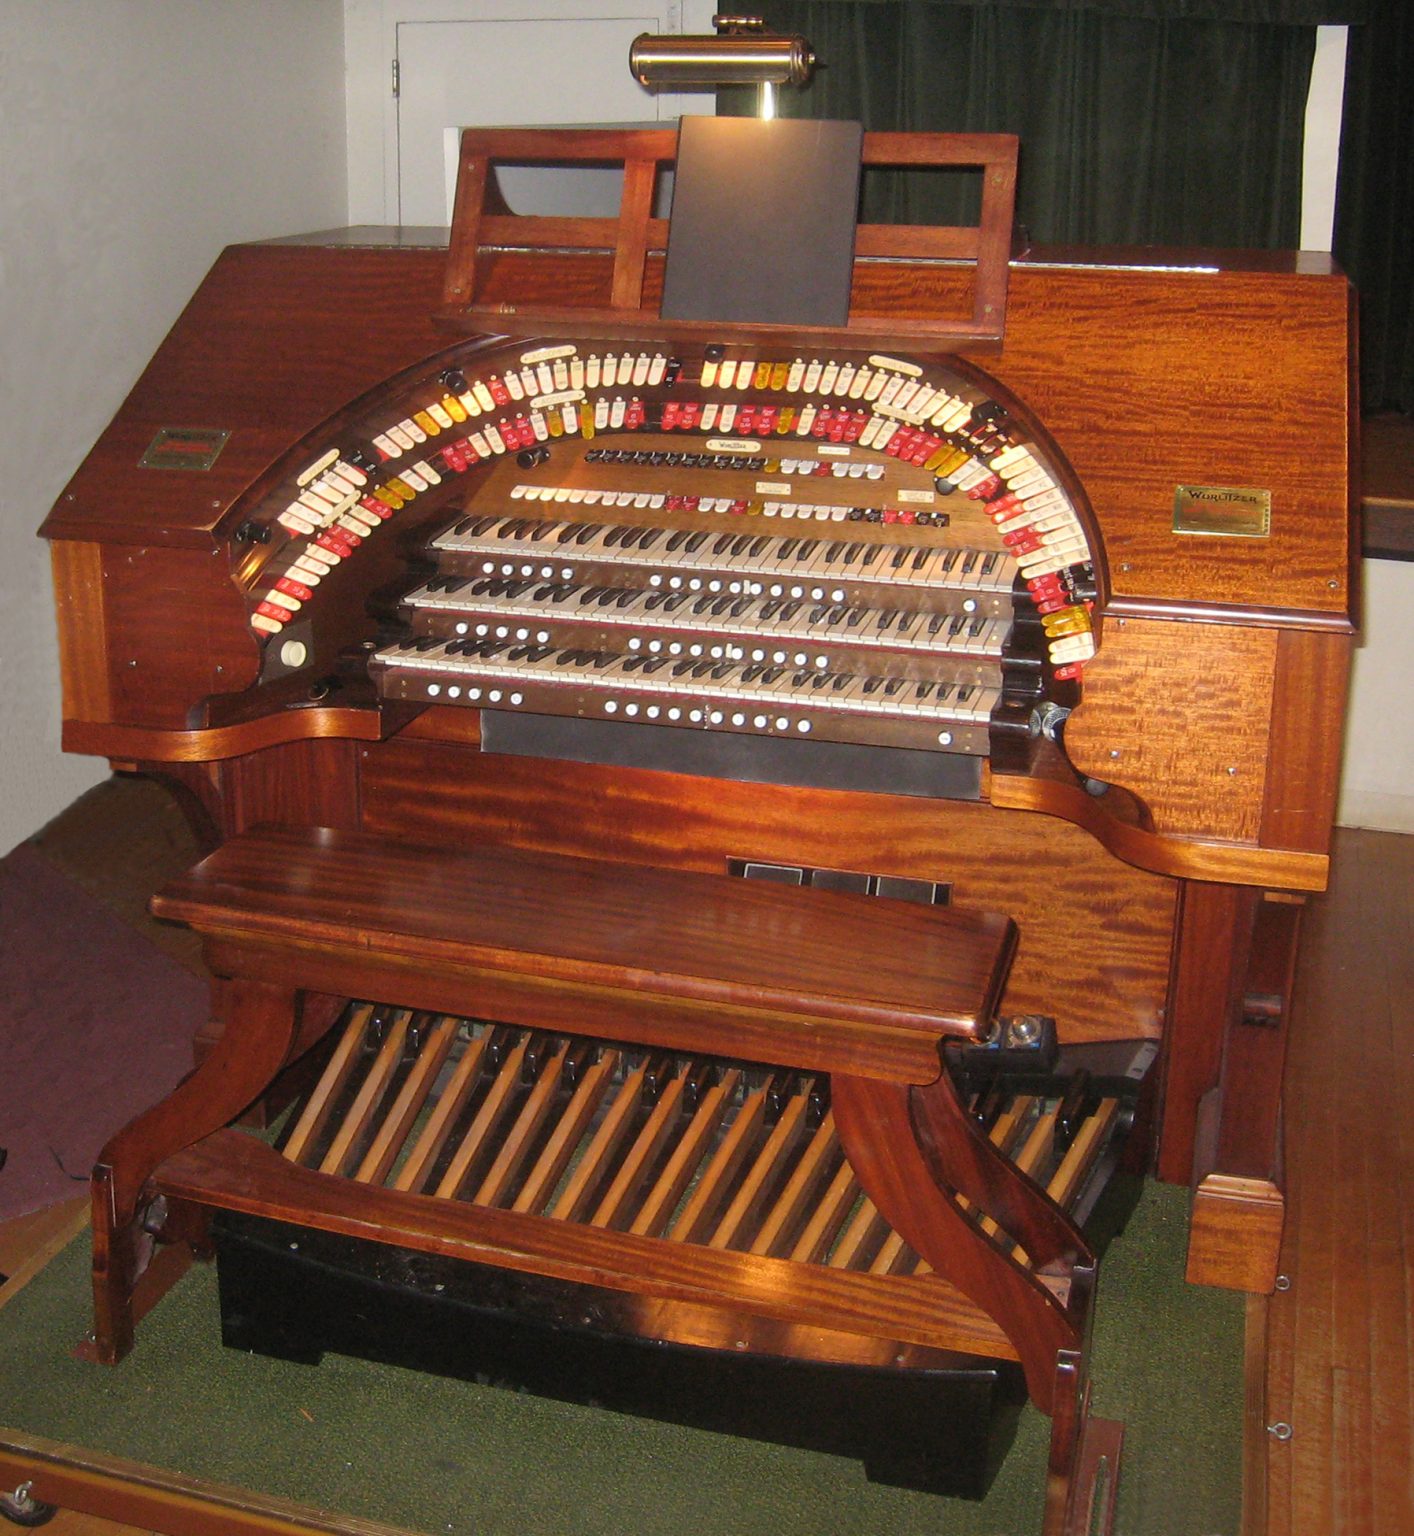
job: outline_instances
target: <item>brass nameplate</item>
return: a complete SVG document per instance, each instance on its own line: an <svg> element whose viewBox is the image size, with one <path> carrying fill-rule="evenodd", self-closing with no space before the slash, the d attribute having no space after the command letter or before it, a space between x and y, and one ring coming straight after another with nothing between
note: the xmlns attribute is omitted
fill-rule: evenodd
<svg viewBox="0 0 1414 1536"><path fill-rule="evenodd" d="M1175 534L1264 538L1270 533L1271 491L1246 487L1189 486L1176 486L1172 527Z"/></svg>
<svg viewBox="0 0 1414 1536"><path fill-rule="evenodd" d="M209 428L161 428L139 461L140 467L202 471L211 469L230 436L229 431Z"/></svg>

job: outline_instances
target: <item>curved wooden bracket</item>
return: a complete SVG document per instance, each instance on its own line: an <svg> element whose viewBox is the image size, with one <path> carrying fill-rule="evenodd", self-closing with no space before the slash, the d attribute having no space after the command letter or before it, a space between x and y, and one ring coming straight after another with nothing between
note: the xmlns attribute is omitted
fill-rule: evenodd
<svg viewBox="0 0 1414 1536"><path fill-rule="evenodd" d="M1324 890L1328 880L1329 860L1325 855L1296 850L1166 836L1116 819L1078 785L1024 775L993 773L990 786L990 800L995 807L1030 810L1064 819L1093 835L1112 855L1135 867L1168 876L1220 883L1308 891Z"/></svg>
<svg viewBox="0 0 1414 1536"><path fill-rule="evenodd" d="M288 1059L297 1044L309 1045L309 1029L301 1030L300 997L293 989L259 982L217 979L213 984L213 1010L224 1026L221 1038L201 1066L169 1095L118 1132L102 1149L92 1178L93 1276L95 1307L94 1353L103 1363L115 1363L132 1347L133 1325L132 1291L151 1257L152 1243L137 1219L143 1187L161 1161L236 1118L257 1098ZM343 1001L318 994L304 1000L312 1024L332 1024Z"/></svg>
<svg viewBox="0 0 1414 1536"><path fill-rule="evenodd" d="M1003 1329L1016 1346L1031 1397L1046 1414L1054 1411L1057 1353L1084 1348L1090 1287L1078 1286L1066 1304L967 1215L950 1190L984 1210L996 1210L1017 1229L1011 1236L1032 1241L1042 1252L1058 1254L1068 1245L1082 1269L1093 1261L1078 1232L1002 1156L971 1132L947 1078L923 1088L837 1075L831 1080L834 1113L844 1150L862 1185L886 1219L930 1267L954 1284ZM1069 1229L1064 1243L1056 1219ZM919 1118L928 1128L919 1135Z"/></svg>

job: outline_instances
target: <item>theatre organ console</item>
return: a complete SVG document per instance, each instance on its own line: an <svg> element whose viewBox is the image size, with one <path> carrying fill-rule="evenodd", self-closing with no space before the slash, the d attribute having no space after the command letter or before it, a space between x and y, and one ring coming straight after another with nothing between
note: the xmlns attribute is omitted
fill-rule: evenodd
<svg viewBox="0 0 1414 1536"><path fill-rule="evenodd" d="M1018 1381L1055 1419L1047 1529L1075 1524L1093 1255L1078 1225L1137 1114L1131 1153L1194 1191L1189 1278L1261 1291L1273 1284L1281 1221L1279 1084L1300 905L1325 880L1350 632L1348 290L1324 260L1025 251L996 264L997 219L984 210L974 301L991 328L952 320L970 271L916 231L862 230L849 328L791 332L656 320L659 230L631 195L671 135L560 135L553 154L630 161L620 223L492 217L478 199L493 152L551 154L538 135L467 135L452 250L372 231L232 248L223 255L47 521L58 591L67 745L164 778L196 807L216 851L158 904L202 933L217 983L204 1069L109 1147L94 1178L98 1354L117 1359L165 1260L218 1234L230 1337L292 1354L359 1346L309 1272L289 1273L289 1226L359 1288L449 1289L477 1360L506 1348L508 1320L598 1319L572 1341L581 1365L606 1338L670 1340L697 1364L737 1350L808 1372L819 1405L836 1369L867 1364L895 1389L949 1392L959 1420ZM974 1488L879 1400L875 1442L850 1445L884 1476ZM322 1040L279 1152L221 1127ZM310 1295L299 1338L261 1296ZM914 140L867 135L866 158L909 158Z"/></svg>

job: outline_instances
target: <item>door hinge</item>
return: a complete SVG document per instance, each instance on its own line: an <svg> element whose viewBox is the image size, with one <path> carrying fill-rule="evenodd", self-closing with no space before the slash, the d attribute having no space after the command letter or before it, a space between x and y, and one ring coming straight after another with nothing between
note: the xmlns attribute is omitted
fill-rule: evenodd
<svg viewBox="0 0 1414 1536"><path fill-rule="evenodd" d="M400 60L395 56L391 64L391 74L392 94L395 99L400 96Z"/></svg>

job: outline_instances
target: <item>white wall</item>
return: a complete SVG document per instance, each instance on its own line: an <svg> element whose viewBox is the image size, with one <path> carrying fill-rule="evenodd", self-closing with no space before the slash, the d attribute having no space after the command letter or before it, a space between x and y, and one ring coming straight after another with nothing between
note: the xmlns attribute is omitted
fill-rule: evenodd
<svg viewBox="0 0 1414 1536"><path fill-rule="evenodd" d="M343 224L346 214L342 0L0 0L0 462L6 466L0 485L0 852L27 836L107 771L102 763L59 753L60 693L47 550L34 534L63 485L116 408L220 250L228 242Z"/></svg>
<svg viewBox="0 0 1414 1536"><path fill-rule="evenodd" d="M1338 816L1341 825L1414 833L1414 722L1409 707L1414 700L1400 618L1414 601L1414 564L1369 559L1362 563L1362 625L1354 661ZM1346 47L1346 28L1320 27L1307 114L1301 242L1306 249L1329 250L1331 244Z"/></svg>
<svg viewBox="0 0 1414 1536"><path fill-rule="evenodd" d="M398 116L390 85L399 23L523 20L528 24L543 23L547 63L572 69L574 61L563 58L557 24L578 18L593 19L660 11L665 32L711 33L711 17L718 8L709 0L654 0L650 4L626 7L604 0L453 0L344 0L347 77L348 195L352 223L391 224L398 222L397 156ZM500 82L481 112L454 126L534 122L547 125L570 120L558 115L553 79L509 79ZM710 113L714 108L711 93L665 94L659 98L658 118L666 121L684 112ZM621 86L629 80L626 49L613 85ZM622 120L623 114L606 105L604 120ZM622 94L616 90L605 94L611 102Z"/></svg>
<svg viewBox="0 0 1414 1536"><path fill-rule="evenodd" d="M1339 813L1340 824L1414 833L1414 689L1411 685L1407 616L1414 605L1414 562L1372 560L1364 562L1364 626L1355 662Z"/></svg>
<svg viewBox="0 0 1414 1536"><path fill-rule="evenodd" d="M1414 566L1379 560L1362 562L1362 625L1354 660L1337 819L1340 824L1414 833L1414 727L1399 705L1409 700L1407 669L1395 622L1414 594ZM1307 112L1301 237L1303 249L1330 250L1332 242L1340 120L1346 52L1346 29L1342 27L1319 27Z"/></svg>

